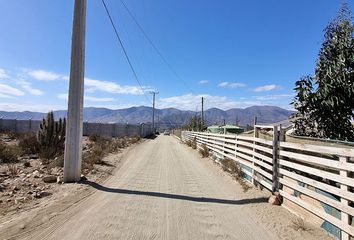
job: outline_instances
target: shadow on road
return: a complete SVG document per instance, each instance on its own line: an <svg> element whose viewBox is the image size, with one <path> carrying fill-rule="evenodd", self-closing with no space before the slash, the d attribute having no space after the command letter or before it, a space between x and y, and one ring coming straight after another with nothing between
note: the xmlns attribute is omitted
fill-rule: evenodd
<svg viewBox="0 0 354 240"><path fill-rule="evenodd" d="M236 200L220 199L214 198L196 197L174 194L155 192L141 191L135 190L119 189L106 187L97 183L90 181L85 180L87 181L83 181L80 183L88 185L98 190L113 193L125 194L134 195L139 195L155 197L174 199L197 202L216 203L222 204L239 205L249 204L256 203L263 203L268 202L268 199L264 197L260 198L244 199Z"/></svg>

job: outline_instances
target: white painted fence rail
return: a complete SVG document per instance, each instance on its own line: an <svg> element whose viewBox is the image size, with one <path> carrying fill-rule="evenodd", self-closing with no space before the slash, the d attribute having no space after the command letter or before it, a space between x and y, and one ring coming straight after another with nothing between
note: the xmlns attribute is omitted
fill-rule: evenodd
<svg viewBox="0 0 354 240"><path fill-rule="evenodd" d="M232 159L239 163L247 180L254 184L260 184L271 191L278 192L286 199L322 219L338 230L337 237L341 239L353 239L354 233L353 219L354 213L354 148L342 146L334 147L322 145L303 144L279 141L285 139L281 136L282 130L278 130L278 126L262 126L266 128L273 128L273 140L266 140L257 137L258 133L257 128L263 127L257 125L254 137L248 136L230 135L183 131L181 137L182 141L196 141L199 149L204 143L210 151L222 158Z"/></svg>

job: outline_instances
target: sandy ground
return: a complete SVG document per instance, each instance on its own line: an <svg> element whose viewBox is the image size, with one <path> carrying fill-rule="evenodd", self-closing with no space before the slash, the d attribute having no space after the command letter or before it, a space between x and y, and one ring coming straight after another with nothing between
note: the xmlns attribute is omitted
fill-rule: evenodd
<svg viewBox="0 0 354 240"><path fill-rule="evenodd" d="M113 175L103 184L88 181L82 184L82 189L75 194L70 194L60 201L34 213L30 212L15 221L3 222L0 226L0 239L181 239L303 239L332 239L322 230L308 224L309 230L305 231L295 231L292 227L292 221L296 217L283 208L267 204L269 193L254 188L245 193L236 182L209 159L201 159L196 151L182 144L175 138L171 136L160 136L154 140L147 141L134 147L131 151L127 152L121 165Z"/></svg>

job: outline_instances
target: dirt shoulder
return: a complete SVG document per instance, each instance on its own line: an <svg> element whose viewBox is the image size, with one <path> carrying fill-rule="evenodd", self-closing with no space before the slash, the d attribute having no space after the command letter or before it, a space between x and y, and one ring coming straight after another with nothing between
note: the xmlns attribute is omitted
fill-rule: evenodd
<svg viewBox="0 0 354 240"><path fill-rule="evenodd" d="M89 196L96 190L87 185L74 183L72 184L60 184L56 183L44 184L41 178L32 178L39 181L34 181L34 183L38 182L39 188L48 193L47 197L36 198L31 201L16 201L12 200L3 204L10 204L8 205L5 212L5 207L1 208L3 213L0 217L0 235L2 239L15 239L18 234L22 235L35 230L45 223L49 221L54 217L60 214L69 208L76 205L85 200ZM97 164L93 170L86 172L85 178L92 182L103 183L122 165L125 159L125 155L134 149L137 145L150 140L141 140L140 142L120 150L116 153L109 153L103 160L104 164ZM38 164L34 161L32 161L33 165Z"/></svg>

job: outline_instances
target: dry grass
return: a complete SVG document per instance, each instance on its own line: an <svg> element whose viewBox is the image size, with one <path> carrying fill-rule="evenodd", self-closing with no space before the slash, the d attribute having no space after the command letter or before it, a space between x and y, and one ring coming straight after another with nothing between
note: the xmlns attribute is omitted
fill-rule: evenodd
<svg viewBox="0 0 354 240"><path fill-rule="evenodd" d="M82 160L83 158L82 165L83 169L93 170L95 164L99 164L103 165L106 164L103 159L107 154L111 153L115 153L124 148L128 147L129 145L137 143L141 140L140 136L136 135L132 137L111 138L107 138L96 135L93 135L89 137L90 142L89 146L89 150L83 153Z"/></svg>
<svg viewBox="0 0 354 240"><path fill-rule="evenodd" d="M201 149L199 149L199 152L203 158L209 157L210 153L209 154L209 150L206 145L207 144L202 144Z"/></svg>
<svg viewBox="0 0 354 240"><path fill-rule="evenodd" d="M292 220L292 225L293 223L292 228L295 229L297 231L309 231L310 229L310 228L306 226L306 224L302 218L297 218L294 220Z"/></svg>
<svg viewBox="0 0 354 240"><path fill-rule="evenodd" d="M132 140L127 137L123 137L121 138L116 138L112 139L110 143L110 147L108 151L108 152L112 153L117 152L120 150L118 149L122 149L129 146L131 143L135 143L138 141L136 140Z"/></svg>
<svg viewBox="0 0 354 240"><path fill-rule="evenodd" d="M138 135L134 135L134 136L130 138L130 143L133 144L134 144L140 141L141 139L142 138Z"/></svg>
<svg viewBox="0 0 354 240"><path fill-rule="evenodd" d="M24 154L37 154L39 151L39 143L36 134L32 132L28 132L28 133L23 134L18 138L19 142L18 145L22 150Z"/></svg>
<svg viewBox="0 0 354 240"><path fill-rule="evenodd" d="M88 151L83 153L82 159L82 163L83 169L87 169L91 170L93 169L95 164L102 164L104 156L111 152L114 148L114 150L118 149L117 141L112 141L112 139L99 136L100 135L92 135L88 137L91 142L90 142Z"/></svg>
<svg viewBox="0 0 354 240"><path fill-rule="evenodd" d="M21 150L18 146L12 145L14 146L10 146L0 141L0 163L14 163L18 161L18 156L21 156L22 154Z"/></svg>
<svg viewBox="0 0 354 240"><path fill-rule="evenodd" d="M194 138L191 142L191 146L193 149L197 149L197 142L195 136Z"/></svg>
<svg viewBox="0 0 354 240"><path fill-rule="evenodd" d="M89 141L94 142L98 141L98 139L102 138L98 135L96 134L92 134L94 135L91 135L87 138L89 138Z"/></svg>
<svg viewBox="0 0 354 240"><path fill-rule="evenodd" d="M13 178L17 176L18 176L19 171L16 165L17 164L9 164L7 165L8 171L9 172L11 177Z"/></svg>
<svg viewBox="0 0 354 240"><path fill-rule="evenodd" d="M237 162L233 160L228 158L225 158L220 161L222 165L223 170L230 173L241 186L242 187L244 192L248 191L251 188L249 184L247 184L245 180L243 178L243 174L240 166Z"/></svg>

